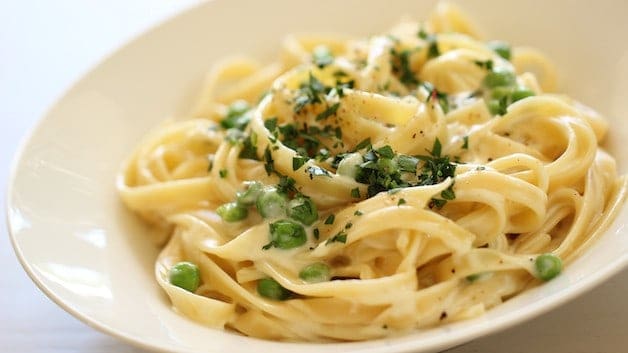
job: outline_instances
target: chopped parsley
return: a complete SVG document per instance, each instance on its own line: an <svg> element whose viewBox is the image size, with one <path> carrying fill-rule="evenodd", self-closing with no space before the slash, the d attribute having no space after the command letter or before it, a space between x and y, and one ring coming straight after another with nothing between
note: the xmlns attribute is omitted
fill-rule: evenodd
<svg viewBox="0 0 628 353"><path fill-rule="evenodd" d="M293 171L295 171L301 168L309 159L308 157L297 156L292 158L292 165Z"/></svg>
<svg viewBox="0 0 628 353"><path fill-rule="evenodd" d="M463 137L463 142L462 149L468 149L469 147L468 143L469 141L469 137L468 135Z"/></svg>
<svg viewBox="0 0 628 353"><path fill-rule="evenodd" d="M437 184L443 181L447 178L453 178L455 174L456 165L450 162L449 156L442 156L441 153L442 146L438 138L436 138L432 150L430 152L430 156L418 156L424 163L421 169L421 172L418 177L419 181L419 185L432 185ZM442 199L433 198L429 206L435 205L437 208L441 208L446 204L447 200L453 200L455 196L452 183L449 187L441 192Z"/></svg>
<svg viewBox="0 0 628 353"><path fill-rule="evenodd" d="M483 61L479 60L475 60L474 63L476 65L480 67L489 71L492 71L493 69L493 60L489 60L491 59Z"/></svg>
<svg viewBox="0 0 628 353"><path fill-rule="evenodd" d="M313 49L312 60L314 64L320 68L322 68L332 63L334 58L329 48L323 45L320 45Z"/></svg>
<svg viewBox="0 0 628 353"><path fill-rule="evenodd" d="M438 46L436 35L427 33L422 27L418 32L417 36L427 42L428 48L428 50L427 55L428 59L432 58L437 57L441 54L439 49Z"/></svg>
<svg viewBox="0 0 628 353"><path fill-rule="evenodd" d="M255 132L252 132L249 136L245 137L242 141L242 148L239 155L239 158L256 160L260 160L257 154L257 136Z"/></svg>
<svg viewBox="0 0 628 353"><path fill-rule="evenodd" d="M501 68L494 68L485 75L483 82L482 90L489 112L493 115L502 115L506 114L508 106L522 99L535 95L535 92L525 87L518 86L516 76L514 72Z"/></svg>
<svg viewBox="0 0 628 353"><path fill-rule="evenodd" d="M340 105L340 103L338 102L334 104L325 109L325 110L317 115L315 119L317 121L324 120L330 117L331 116L335 115Z"/></svg>
<svg viewBox="0 0 628 353"><path fill-rule="evenodd" d="M315 159L321 161L330 157L330 147L326 144L331 144L333 148L344 147L344 143L342 140L342 132L339 127L335 127L331 125L326 125L322 127L314 125L291 123L277 126L273 133L274 139L280 141L287 147L294 150L300 155Z"/></svg>
<svg viewBox="0 0 628 353"><path fill-rule="evenodd" d="M220 178L226 178L228 174L228 170L226 169L221 169L220 171L219 169L219 174Z"/></svg>
<svg viewBox="0 0 628 353"><path fill-rule="evenodd" d="M277 186L277 191L280 193L287 195L291 195L298 194L298 190L296 188L296 182L293 178L282 175L281 174L279 182Z"/></svg>
<svg viewBox="0 0 628 353"><path fill-rule="evenodd" d="M441 197L446 200L451 200L455 199L455 194L452 188L450 188L443 190L441 193Z"/></svg>
<svg viewBox="0 0 628 353"><path fill-rule="evenodd" d="M475 273L467 276L465 277L467 281L471 283L475 282L485 275L485 273L481 272L477 273Z"/></svg>
<svg viewBox="0 0 628 353"><path fill-rule="evenodd" d="M391 58L392 71L399 79L405 86L415 85L419 83L415 73L412 70L410 64L410 57L414 51L405 49L407 50L398 51L394 48L390 50Z"/></svg>
<svg viewBox="0 0 628 353"><path fill-rule="evenodd" d="M432 208L436 208L440 209L441 208L446 204L447 200L435 198L432 198L429 204L429 207Z"/></svg>
<svg viewBox="0 0 628 353"><path fill-rule="evenodd" d="M501 41L492 41L487 44L488 48L492 50L497 54L506 60L510 60L511 58L511 48L509 44L505 42Z"/></svg>
<svg viewBox="0 0 628 353"><path fill-rule="evenodd" d="M360 189L357 187L351 190L351 197L356 198L360 198Z"/></svg>
<svg viewBox="0 0 628 353"><path fill-rule="evenodd" d="M374 150L378 153L380 157L385 158L391 159L393 158L395 154L391 147L388 145L386 145L382 147L376 150Z"/></svg>
<svg viewBox="0 0 628 353"><path fill-rule="evenodd" d="M325 244L328 245L335 242L346 243L347 237L347 233L343 230L338 233L331 238L328 239Z"/></svg>
<svg viewBox="0 0 628 353"><path fill-rule="evenodd" d="M354 151L358 151L363 149L366 148L370 148L371 144L371 142L370 137L365 139L360 142L355 146Z"/></svg>
<svg viewBox="0 0 628 353"><path fill-rule="evenodd" d="M265 170L269 176L275 171L274 166L274 162L270 148L269 144L264 151L264 159L265 163L264 166Z"/></svg>
<svg viewBox="0 0 628 353"><path fill-rule="evenodd" d="M407 182L403 181L396 161L387 157L392 149L388 145L376 150L369 149L363 156L363 162L358 166L355 180L361 183L368 184L367 191L368 198L380 192L400 187L409 186Z"/></svg>
<svg viewBox="0 0 628 353"><path fill-rule="evenodd" d="M257 135L253 131L249 136L243 131L237 128L229 128L226 132L225 139L232 145L238 145L243 146L239 154L239 158L248 159L259 160L257 153Z"/></svg>
<svg viewBox="0 0 628 353"><path fill-rule="evenodd" d="M427 102L431 101L438 101L438 102L442 109L444 114L448 113L450 109L449 100L447 94L440 92L429 82L423 82L423 87L427 90L428 94Z"/></svg>
<svg viewBox="0 0 628 353"><path fill-rule="evenodd" d="M404 198L400 198L397 204L397 206L400 206L406 204L406 200Z"/></svg>
<svg viewBox="0 0 628 353"><path fill-rule="evenodd" d="M397 163L399 167L399 169L403 172L415 173L418 165L419 159L415 157L404 155L399 155L397 159Z"/></svg>
<svg viewBox="0 0 628 353"><path fill-rule="evenodd" d="M329 95L331 96L336 95L341 99L344 95L344 90L347 89L353 88L354 84L354 80L342 81L337 77L335 86L326 86L311 73L313 72L309 72L308 80L300 85L297 97L295 99L294 112L298 114L302 112L304 108L308 105L323 103L327 104L326 96ZM317 116L317 120L322 120L330 116L334 115L338 108L338 106L333 106L335 105L329 106L324 111Z"/></svg>
<svg viewBox="0 0 628 353"><path fill-rule="evenodd" d="M220 121L220 125L225 129L229 129L234 128L242 130L247 126L250 120L250 115L246 113L251 109L249 105L246 101L242 100L238 100L231 104L228 109L225 118Z"/></svg>
<svg viewBox="0 0 628 353"><path fill-rule="evenodd" d="M334 136L339 140L341 140L343 135L342 136L342 131L340 127L336 127L334 130Z"/></svg>
<svg viewBox="0 0 628 353"><path fill-rule="evenodd" d="M275 131L278 125L278 118L274 117L272 118L270 118L264 121L264 125L271 133Z"/></svg>
<svg viewBox="0 0 628 353"><path fill-rule="evenodd" d="M358 216L362 216L363 214L364 213L359 210L356 210L354 213L354 215Z"/></svg>
<svg viewBox="0 0 628 353"><path fill-rule="evenodd" d="M334 214L330 214L326 219L324 223L324 224L329 225L333 224L335 220L335 216Z"/></svg>
<svg viewBox="0 0 628 353"><path fill-rule="evenodd" d="M439 52L438 44L434 36L430 40L428 40L428 58L432 58L437 57L440 55L440 50Z"/></svg>
<svg viewBox="0 0 628 353"><path fill-rule="evenodd" d="M371 197L383 191L397 190L401 188L419 185L431 185L439 183L449 177L453 177L455 169L455 164L451 163L448 156L441 156L442 146L437 138L429 156L411 156L395 154L390 146L385 146L375 149L370 146L362 157L363 161L358 167L354 180L368 185L367 190L367 196ZM420 162L422 167L416 172Z"/></svg>
<svg viewBox="0 0 628 353"><path fill-rule="evenodd" d="M299 90L300 95L296 98L294 110L295 113L299 113L307 104L313 104L322 102L322 97L325 93L325 87L310 71L309 75L309 79L306 83L302 83Z"/></svg>

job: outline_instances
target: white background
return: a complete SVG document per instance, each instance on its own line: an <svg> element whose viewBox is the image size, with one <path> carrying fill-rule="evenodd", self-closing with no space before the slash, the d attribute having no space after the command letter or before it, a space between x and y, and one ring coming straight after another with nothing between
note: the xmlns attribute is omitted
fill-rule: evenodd
<svg viewBox="0 0 628 353"><path fill-rule="evenodd" d="M0 0L0 186L0 199L5 200L10 166L20 142L49 106L77 79L116 47L163 19L197 3L197 0L111 0L98 2L89 0L19 1ZM531 352L540 353L628 353L628 271L624 271L593 291L554 311L529 322L498 334L481 339L449 351L453 353ZM0 218L0 352L143 352L98 332L64 312L41 293L25 274L14 255L6 230L5 217Z"/></svg>

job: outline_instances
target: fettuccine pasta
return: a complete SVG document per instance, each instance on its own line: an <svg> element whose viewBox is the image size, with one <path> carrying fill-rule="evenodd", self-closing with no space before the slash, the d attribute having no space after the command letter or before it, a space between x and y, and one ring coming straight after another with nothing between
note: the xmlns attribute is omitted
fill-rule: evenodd
<svg viewBox="0 0 628 353"><path fill-rule="evenodd" d="M287 36L277 61L266 65L249 58L231 58L216 64L208 74L199 100L186 119L164 123L148 135L125 162L116 182L124 203L157 229L158 241L165 245L155 267L156 278L178 312L203 324L265 339L303 341L368 340L477 316L514 295L554 277L604 232L626 197L626 178L617 174L615 161L600 145L609 127L601 115L570 97L553 92L557 86L555 68L538 50L482 41L476 28L458 8L442 2L424 22L404 20L383 34L360 39L337 36Z"/></svg>

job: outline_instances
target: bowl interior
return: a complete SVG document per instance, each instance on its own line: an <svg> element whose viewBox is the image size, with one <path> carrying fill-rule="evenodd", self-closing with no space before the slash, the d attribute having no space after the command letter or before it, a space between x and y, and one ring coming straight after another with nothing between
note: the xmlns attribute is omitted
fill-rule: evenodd
<svg viewBox="0 0 628 353"><path fill-rule="evenodd" d="M103 330L138 344L167 351L206 352L244 352L256 350L321 352L374 351L432 351L447 348L487 333L502 329L547 310L590 288L621 269L628 261L628 240L624 228L628 214L625 208L606 235L567 269L559 279L518 296L480 318L387 340L342 344L281 344L248 338L202 327L173 312L153 277L153 263L158 250L147 235L147 228L123 207L117 196L113 180L121 162L145 133L165 119L184 115L193 100L205 73L215 60L234 54L242 54L270 60L275 57L282 35L293 32L337 32L366 35L381 32L405 15L420 19L433 7L434 1L400 1L383 5L380 1L320 1L310 3L281 0L274 3L219 0L207 3L179 15L133 41L105 60L70 89L39 124L24 145L14 168L8 199L9 226L17 254L28 273L47 295L77 317ZM628 30L623 14L628 13L628 4L608 1L591 6L587 1L554 1L500 2L478 0L461 2L461 6L476 20L488 38L505 39L516 45L532 45L542 50L558 64L562 90L598 110L609 119L611 126L606 146L617 158L621 173L626 172L628 153L619 143L628 137L628 127L622 123L623 116L628 115L628 44L623 37Z"/></svg>

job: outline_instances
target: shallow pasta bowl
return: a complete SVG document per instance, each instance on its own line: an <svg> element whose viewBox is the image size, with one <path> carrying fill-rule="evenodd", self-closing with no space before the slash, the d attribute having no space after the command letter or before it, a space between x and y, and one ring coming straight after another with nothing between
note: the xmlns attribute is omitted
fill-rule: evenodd
<svg viewBox="0 0 628 353"><path fill-rule="evenodd" d="M445 349L516 324L550 310L602 282L628 265L628 237L624 227L628 220L628 211L625 207L603 237L592 246L557 279L519 295L478 318L390 339L352 343L317 344L268 342L205 328L175 313L153 277L153 268L158 249L149 238L148 231L120 202L113 182L121 162L146 132L165 119L184 114L193 101L206 71L214 61L231 54L245 54L264 59L275 55L282 35L292 32L338 32L363 35L380 32L404 15L423 18L434 2L402 1L387 5L384 12L380 1L322 1L303 3L284 0L272 2L216 1L198 6L166 22L121 48L76 83L39 123L21 149L13 169L8 196L8 222L16 254L33 280L51 299L84 322L110 334L146 348L180 352L237 352L260 351L285 352L427 352ZM622 15L628 12L628 3L599 2L592 8L587 1L496 3L488 0L464 2L463 6L482 27L488 38L497 36L517 44L530 44L547 53L558 64L562 90L594 107L610 120L611 127L606 146L618 160L621 174L627 171L628 152L618 143L628 137L628 127L621 119L628 114L628 43L622 38L628 27Z"/></svg>

